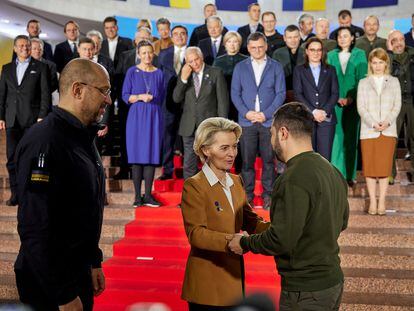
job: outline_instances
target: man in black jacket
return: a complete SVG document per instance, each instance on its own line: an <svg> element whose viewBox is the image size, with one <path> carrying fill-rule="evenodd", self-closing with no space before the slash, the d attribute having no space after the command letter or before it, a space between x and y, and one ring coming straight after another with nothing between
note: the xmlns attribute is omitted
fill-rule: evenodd
<svg viewBox="0 0 414 311"><path fill-rule="evenodd" d="M16 282L21 301L37 311L76 310L92 311L93 306L93 296L101 294L106 286L101 266L103 256L99 244L103 215L103 205L105 186L103 167L94 143L97 130L95 125L103 115L106 105L110 104L110 88L109 75L102 66L86 59L77 59L70 62L62 72L60 79L60 97L59 106L40 123L30 129L20 143L16 154L18 178L18 192L20 196L18 215L18 232L22 244L15 264Z"/></svg>
<svg viewBox="0 0 414 311"><path fill-rule="evenodd" d="M101 53L112 60L116 69L121 53L125 51L133 49L134 47L131 39L119 36L118 33L118 27L116 18L112 17L106 17L103 23L106 39L103 40L102 45Z"/></svg>
<svg viewBox="0 0 414 311"><path fill-rule="evenodd" d="M348 10L341 10L338 14L338 19L339 27L350 27L353 34L355 38L355 40L361 37L365 34L364 29L361 28L352 24L352 16L350 11ZM338 28L331 33L329 37L332 41L337 39L337 36Z"/></svg>
<svg viewBox="0 0 414 311"><path fill-rule="evenodd" d="M189 41L189 46L198 46L200 41L209 37L209 36L207 28L207 20L210 16L217 15L217 9L215 5L216 4L209 3L204 6L204 13L205 23L194 28ZM228 31L226 27L224 27L222 31L222 35L224 36L227 31Z"/></svg>
<svg viewBox="0 0 414 311"><path fill-rule="evenodd" d="M64 29L65 37L68 39L56 45L54 55L54 61L57 67L57 71L60 73L68 62L73 59L78 57L77 48L79 37L80 32L79 25L74 21L69 21L65 24Z"/></svg>
<svg viewBox="0 0 414 311"><path fill-rule="evenodd" d="M242 45L239 52L245 55L249 55L247 48L247 39L251 33L258 32L264 32L264 28L263 27L259 22L261 9L259 4L257 3L253 3L248 6L249 23L248 24L238 28L237 31L242 37Z"/></svg>
<svg viewBox="0 0 414 311"><path fill-rule="evenodd" d="M24 35L18 35L14 41L14 50L17 56L16 60L3 66L0 82L0 130L6 130L7 166L10 181L11 197L5 204L13 206L18 204L15 160L15 153L17 145L29 127L35 123L41 121L47 114L50 108L51 98L48 69L47 65L31 57L31 46L30 39Z"/></svg>

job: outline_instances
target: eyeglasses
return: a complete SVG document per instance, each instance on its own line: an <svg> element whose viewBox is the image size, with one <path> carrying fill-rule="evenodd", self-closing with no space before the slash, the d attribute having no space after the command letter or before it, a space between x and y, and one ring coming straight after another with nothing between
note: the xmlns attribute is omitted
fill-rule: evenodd
<svg viewBox="0 0 414 311"><path fill-rule="evenodd" d="M83 82L78 82L83 85L92 87L99 91L104 98L105 100L109 97L111 93L111 89L110 88L106 90L105 91L100 88L97 87Z"/></svg>
<svg viewBox="0 0 414 311"><path fill-rule="evenodd" d="M312 53L321 53L322 51L322 49L310 49L308 50Z"/></svg>

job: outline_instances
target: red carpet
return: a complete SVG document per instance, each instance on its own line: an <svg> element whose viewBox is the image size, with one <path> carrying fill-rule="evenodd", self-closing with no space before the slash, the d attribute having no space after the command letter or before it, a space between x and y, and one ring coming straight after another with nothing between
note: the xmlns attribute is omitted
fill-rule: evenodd
<svg viewBox="0 0 414 311"><path fill-rule="evenodd" d="M135 220L126 225L124 238L113 245L113 257L105 262L103 266L106 277L106 291L96 299L94 310L103 311L113 311L124 310L128 305L138 302L161 302L167 304L173 311L187 310L187 303L180 298L182 281L184 276L185 265L189 250L189 245L184 231L181 212L176 206L181 200L182 180L176 179L165 181L156 181L154 196L166 206L159 208L151 208L141 207L136 209ZM259 291L267 293L277 303L280 291L280 278L276 271L273 257L245 254L246 288L247 294ZM255 209L261 216L268 219L268 212L261 209ZM260 158L256 164L257 178L261 176ZM256 182L255 194L259 195L261 191L261 184ZM181 159L175 158L175 167L181 167ZM258 196L255 200L256 205L261 204L261 200Z"/></svg>

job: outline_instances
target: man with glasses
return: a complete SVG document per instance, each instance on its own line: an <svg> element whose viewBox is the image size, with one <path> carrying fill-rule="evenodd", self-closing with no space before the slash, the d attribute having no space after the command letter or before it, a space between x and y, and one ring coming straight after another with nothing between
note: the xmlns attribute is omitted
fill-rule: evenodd
<svg viewBox="0 0 414 311"><path fill-rule="evenodd" d="M19 207L18 214L18 230L21 242L21 246L15 265L16 282L21 302L36 310L48 311L63 310L91 311L93 307L93 297L101 294L105 288L105 279L101 267L103 256L99 246L102 223L105 186L105 179L102 163L94 143L97 132L96 123L100 121L107 105L111 104L109 75L103 66L86 59L75 59L68 63L61 75L59 83L60 98L58 106L42 122L31 128L20 142L16 155L18 178Z"/></svg>
<svg viewBox="0 0 414 311"><path fill-rule="evenodd" d="M54 61L57 67L57 71L60 73L68 62L73 59L78 57L77 47L79 40L80 30L79 26L76 22L71 20L66 23L64 27L64 31L66 40L56 45L54 55Z"/></svg>
<svg viewBox="0 0 414 311"><path fill-rule="evenodd" d="M26 35L19 35L14 40L14 51L17 56L15 60L10 63L3 66L0 82L0 130L6 130L6 138L7 168L9 176L11 195L10 199L5 204L9 206L14 206L18 204L15 153L18 143L29 128L34 124L41 121L47 114L50 108L51 100L49 73L47 65L31 57L31 41Z"/></svg>
<svg viewBox="0 0 414 311"><path fill-rule="evenodd" d="M286 93L286 89L284 73L282 65L266 55L267 47L266 38L260 31L252 34L248 37L247 47L251 57L238 63L234 69L231 90L231 98L239 113L239 122L243 129L243 133L240 140L241 152L243 162L241 174L245 183L245 188L248 200L253 205L255 181L255 170L254 166L257 155L259 151L263 162L262 178L263 192L262 197L264 202L262 208L269 210L271 202L270 197L272 190L272 186L276 176L275 167L275 159L270 142L270 128L273 114L284 102Z"/></svg>
<svg viewBox="0 0 414 311"><path fill-rule="evenodd" d="M262 22L264 29L263 33L266 37L268 46L267 52L268 56L272 56L273 52L282 47L285 46L285 41L284 43L283 35L278 32L275 27L276 27L276 22L277 22L275 13L271 11L267 11L262 14Z"/></svg>

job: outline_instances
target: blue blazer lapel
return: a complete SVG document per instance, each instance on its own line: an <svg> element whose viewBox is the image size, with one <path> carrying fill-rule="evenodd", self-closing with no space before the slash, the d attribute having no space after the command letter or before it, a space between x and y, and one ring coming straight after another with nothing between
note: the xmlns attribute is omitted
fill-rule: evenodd
<svg viewBox="0 0 414 311"><path fill-rule="evenodd" d="M321 64L321 69L319 78L318 83L318 90L320 91L323 87L327 80L328 75L328 71L326 66L322 65Z"/></svg>
<svg viewBox="0 0 414 311"><path fill-rule="evenodd" d="M266 64L260 79L259 88L260 86L264 80L264 78L267 73L267 72L271 66L270 58L268 58L266 62Z"/></svg>
<svg viewBox="0 0 414 311"><path fill-rule="evenodd" d="M248 76L253 80L254 85L256 85L255 77L254 72L252 65L252 62L250 57L249 56L248 62L246 64L249 72Z"/></svg>
<svg viewBox="0 0 414 311"><path fill-rule="evenodd" d="M316 86L315 80L312 73L310 66L309 65L304 67L305 71L304 69L305 74L307 77L307 78L311 83L316 90L317 88L317 84Z"/></svg>

